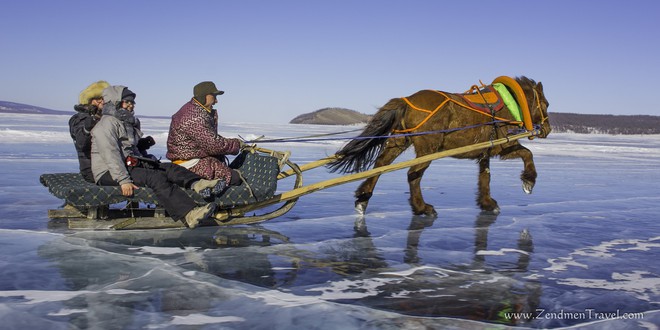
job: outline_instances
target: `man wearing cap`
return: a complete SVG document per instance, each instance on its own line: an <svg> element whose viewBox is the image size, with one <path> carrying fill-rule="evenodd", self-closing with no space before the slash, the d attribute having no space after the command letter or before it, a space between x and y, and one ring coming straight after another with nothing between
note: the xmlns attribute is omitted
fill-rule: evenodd
<svg viewBox="0 0 660 330"><path fill-rule="evenodd" d="M225 93L217 89L216 85L210 81L204 81L193 87L193 98L182 106L172 117L167 143L167 158L206 179L219 179L227 185L238 185L242 182L237 172L228 167L225 155L237 155L242 147L242 141L235 138L226 138L218 134L218 113L213 107L217 102L217 96Z"/></svg>
<svg viewBox="0 0 660 330"><path fill-rule="evenodd" d="M108 82L101 80L91 84L82 91L79 95L79 103L73 107L76 112L69 120L70 134L73 140L78 157L80 173L85 180L94 184L94 180L91 167L91 131L101 117L101 113L104 103L102 93L105 88L110 86Z"/></svg>

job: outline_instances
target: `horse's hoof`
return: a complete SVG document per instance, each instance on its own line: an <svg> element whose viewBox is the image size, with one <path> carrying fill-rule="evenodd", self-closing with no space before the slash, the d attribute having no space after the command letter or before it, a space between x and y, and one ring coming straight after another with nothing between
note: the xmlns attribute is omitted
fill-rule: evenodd
<svg viewBox="0 0 660 330"><path fill-rule="evenodd" d="M479 214L484 215L499 215L501 211L498 205L493 208L489 209L482 209L481 213Z"/></svg>
<svg viewBox="0 0 660 330"><path fill-rule="evenodd" d="M368 237L371 235L370 234L367 228L365 218L362 216L358 216L354 224L354 229L356 233L359 237Z"/></svg>
<svg viewBox="0 0 660 330"><path fill-rule="evenodd" d="M532 192L534 187L534 183L530 181L523 181L522 183L522 187L523 191L527 194L531 194Z"/></svg>
<svg viewBox="0 0 660 330"><path fill-rule="evenodd" d="M500 209L496 200L490 197L484 197L477 200L477 204L481 210L484 214L498 215L500 213Z"/></svg>
<svg viewBox="0 0 660 330"><path fill-rule="evenodd" d="M419 211L413 211L413 214L416 215L431 217L436 218L438 214L437 212L432 205L428 205L427 203L427 205L423 210Z"/></svg>

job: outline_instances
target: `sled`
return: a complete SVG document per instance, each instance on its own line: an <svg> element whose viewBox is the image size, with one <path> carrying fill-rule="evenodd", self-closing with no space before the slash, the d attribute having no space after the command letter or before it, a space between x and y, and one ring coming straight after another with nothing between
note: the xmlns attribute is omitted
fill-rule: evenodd
<svg viewBox="0 0 660 330"><path fill-rule="evenodd" d="M303 172L323 166L337 159L334 155L300 166L289 160L290 153L271 150L253 146L242 152L229 166L242 173L244 181L240 186L232 186L214 200L218 205L214 218L201 223L200 226L222 226L258 223L279 217L291 210L300 197L321 190L383 174L442 158L458 155L475 150L484 149L535 135L534 130L503 138L438 152L409 160L303 186ZM92 230L109 229L116 230L133 229L186 228L185 224L179 221L175 221L167 215L163 208L159 206L151 189L140 187L131 198L123 196L118 186L98 186L85 181L79 173L42 174L40 180L52 195L64 201L62 208L48 210L48 217L55 222L65 222L69 229L88 229ZM278 181L293 176L293 187L288 191L277 193ZM202 204L210 202L194 191L185 190L197 203Z"/></svg>

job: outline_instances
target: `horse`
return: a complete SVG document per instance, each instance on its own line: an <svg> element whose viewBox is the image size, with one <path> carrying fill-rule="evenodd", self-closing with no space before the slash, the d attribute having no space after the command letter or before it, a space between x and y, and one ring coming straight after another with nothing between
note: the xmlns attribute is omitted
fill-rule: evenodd
<svg viewBox="0 0 660 330"><path fill-rule="evenodd" d="M523 76L514 78L498 77L494 81L506 82L506 90L515 94L513 105L501 102L499 111L495 111L492 99L485 103L490 108L488 112L477 111L476 105L467 101L468 92L460 94L429 90L421 90L407 97L391 99L375 113L359 136L351 140L335 154L336 158L326 166L333 172L354 173L391 164L399 155L412 145L418 158L432 153L489 141L508 136L512 130L521 130L521 126L541 138L546 138L551 131L547 110L549 104L543 92L543 84ZM537 174L531 151L520 144L517 139L503 144L466 152L453 158L477 160L479 170L476 202L482 212L497 214L501 211L497 202L490 194L490 158L497 157L503 160L521 158L523 162L523 170L520 177L524 191L530 195L536 182ZM438 216L432 205L426 203L421 193L420 182L431 161L411 166L407 173L410 192L410 204L414 215ZM355 207L357 212L364 214L378 179L379 175L367 179L355 190ZM472 95L488 100L486 90L494 85L484 86L472 86ZM523 110L523 122L512 111L517 103Z"/></svg>

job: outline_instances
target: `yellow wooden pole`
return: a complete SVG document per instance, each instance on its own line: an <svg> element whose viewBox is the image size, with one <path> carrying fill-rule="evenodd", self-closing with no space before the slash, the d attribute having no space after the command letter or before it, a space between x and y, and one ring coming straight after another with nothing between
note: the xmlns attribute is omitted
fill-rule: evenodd
<svg viewBox="0 0 660 330"><path fill-rule="evenodd" d="M360 180L409 167L441 158L454 156L479 149L483 149L513 141L534 135L529 131L523 133L504 138L475 144L438 152L402 162L379 167L357 173L347 175L337 178L323 181L298 188L274 196L268 200L246 206L242 211L255 210L273 204L298 198L305 195L324 189L350 182ZM334 159L326 158L310 164L317 167L324 162L328 163Z"/></svg>
<svg viewBox="0 0 660 330"><path fill-rule="evenodd" d="M337 155L333 155L322 159L302 165L299 165L299 167L302 172L322 166L327 164L337 159ZM290 176L295 174L295 171L292 169L282 172L278 175L278 179L282 179Z"/></svg>

